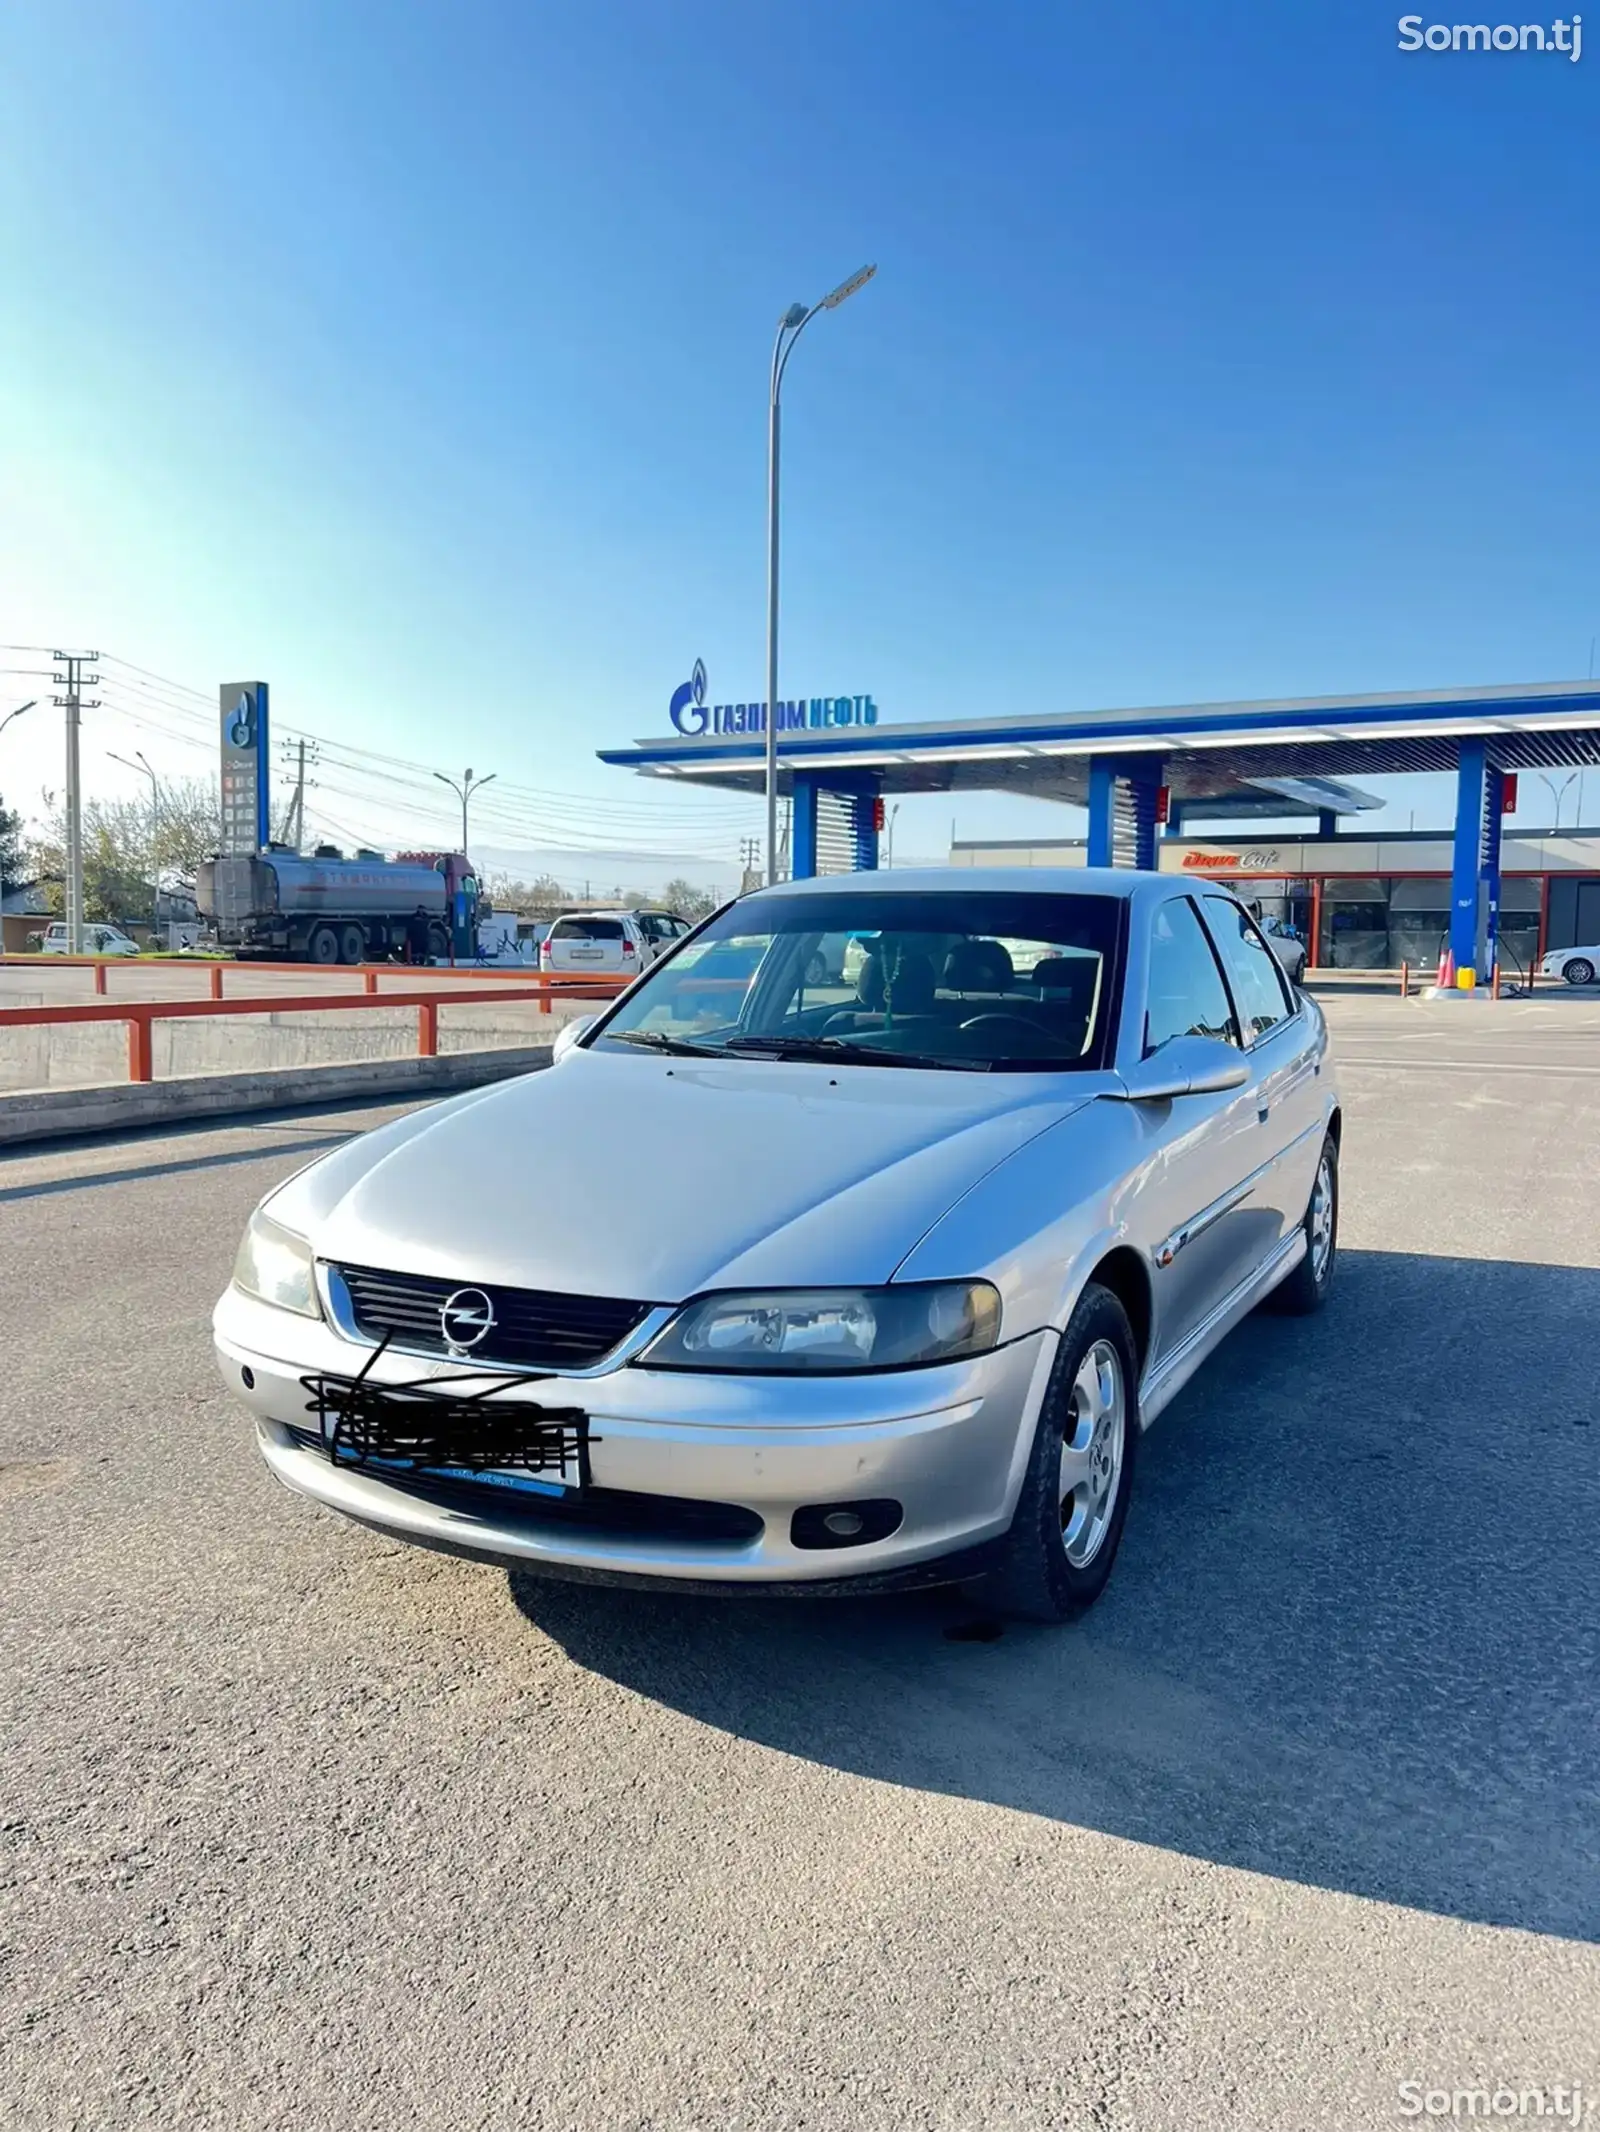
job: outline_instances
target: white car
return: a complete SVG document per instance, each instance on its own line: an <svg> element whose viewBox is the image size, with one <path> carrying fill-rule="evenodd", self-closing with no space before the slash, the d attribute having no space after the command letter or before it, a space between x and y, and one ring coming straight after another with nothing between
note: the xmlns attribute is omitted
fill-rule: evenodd
<svg viewBox="0 0 1600 2132"><path fill-rule="evenodd" d="M568 973L636 976L655 956L637 917L621 912L568 913L554 921L539 948L540 969Z"/></svg>
<svg viewBox="0 0 1600 2132"><path fill-rule="evenodd" d="M137 944L117 926L105 923L85 924L82 928L82 953L94 956L137 956L140 951ZM53 922L46 930L40 947L43 954L65 955L71 952L68 926L64 921Z"/></svg>
<svg viewBox="0 0 1600 2132"><path fill-rule="evenodd" d="M1593 984L1600 969L1600 946L1574 946L1549 952L1542 959L1539 966L1541 975L1561 978L1570 985Z"/></svg>

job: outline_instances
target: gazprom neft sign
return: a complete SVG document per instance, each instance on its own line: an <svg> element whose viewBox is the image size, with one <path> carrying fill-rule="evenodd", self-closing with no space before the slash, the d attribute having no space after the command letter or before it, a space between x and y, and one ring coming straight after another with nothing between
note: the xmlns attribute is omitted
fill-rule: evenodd
<svg viewBox="0 0 1600 2132"><path fill-rule="evenodd" d="M707 701L709 691L704 663L697 659L690 679L674 691L669 703L669 716L678 733L690 737L713 734L761 734L767 730L767 707L764 701L717 705ZM864 695L844 695L779 701L777 731L876 725L879 713L872 697Z"/></svg>

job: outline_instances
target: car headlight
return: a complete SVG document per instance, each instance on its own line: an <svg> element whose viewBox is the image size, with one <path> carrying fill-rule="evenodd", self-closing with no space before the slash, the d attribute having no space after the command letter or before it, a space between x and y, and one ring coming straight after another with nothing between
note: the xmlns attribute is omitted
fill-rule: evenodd
<svg viewBox="0 0 1600 2132"><path fill-rule="evenodd" d="M269 1218L258 1208L252 1215L239 1248L233 1274L233 1285L267 1303L313 1318L322 1316L314 1279L314 1257L308 1242Z"/></svg>
<svg viewBox="0 0 1600 2132"><path fill-rule="evenodd" d="M935 1364L987 1351L997 1345L1001 1315L1000 1293L986 1281L915 1284L883 1288L732 1292L708 1296L686 1306L639 1358L640 1366L740 1373L759 1371L796 1374L885 1370Z"/></svg>

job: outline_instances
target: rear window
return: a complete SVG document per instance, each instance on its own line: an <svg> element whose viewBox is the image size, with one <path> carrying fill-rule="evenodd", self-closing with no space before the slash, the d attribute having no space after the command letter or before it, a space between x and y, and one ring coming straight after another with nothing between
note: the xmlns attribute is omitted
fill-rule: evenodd
<svg viewBox="0 0 1600 2132"><path fill-rule="evenodd" d="M558 920L552 928L550 938L555 939L580 939L616 941L624 937L622 925L619 920L601 917L581 917Z"/></svg>

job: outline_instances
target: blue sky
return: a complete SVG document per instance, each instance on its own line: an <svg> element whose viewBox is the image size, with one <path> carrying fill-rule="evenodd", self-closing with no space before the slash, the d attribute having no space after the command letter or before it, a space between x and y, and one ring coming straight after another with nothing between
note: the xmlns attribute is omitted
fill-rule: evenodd
<svg viewBox="0 0 1600 2132"><path fill-rule="evenodd" d="M594 764L592 749L665 728L667 695L700 655L721 701L761 689L766 361L776 314L875 259L878 279L807 332L786 385L784 693L873 693L885 719L1583 677L1600 617L1594 231L1600 220L1600 13L1591 56L1400 53L1394 6L1246 0L1119 6L584 0L584 5L10 0L0 32L8 111L0 154L0 641L94 645L195 687L264 674L280 718L358 747L458 770L465 760L547 800L499 803L498 841L541 830L713 851L755 822L735 805L660 794ZM109 708L85 736L91 789L132 789L102 750L144 744L160 768L205 768L204 728L126 677L105 693L147 712L140 728ZM977 798L907 807L901 850L940 853L955 813L964 835L1072 825L1063 811ZM57 775L59 720L34 712L0 740L0 790L27 803ZM327 812L376 834L384 789L346 776ZM1448 795L1417 781L1392 819L1443 820ZM1524 821L1549 820L1549 795L1524 780ZM0 708L36 690L27 675L0 675Z"/></svg>

